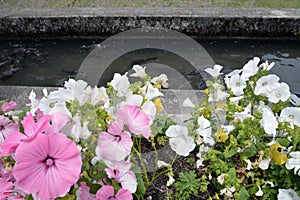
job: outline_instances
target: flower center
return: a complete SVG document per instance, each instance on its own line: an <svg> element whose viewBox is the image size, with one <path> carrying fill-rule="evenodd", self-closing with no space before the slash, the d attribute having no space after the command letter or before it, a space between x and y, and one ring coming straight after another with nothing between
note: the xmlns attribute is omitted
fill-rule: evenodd
<svg viewBox="0 0 300 200"><path fill-rule="evenodd" d="M44 163L48 166L50 166L54 165L54 159L50 157L47 157L44 162L46 162Z"/></svg>
<svg viewBox="0 0 300 200"><path fill-rule="evenodd" d="M114 196L111 196L107 199L112 200L118 199Z"/></svg>
<svg viewBox="0 0 300 200"><path fill-rule="evenodd" d="M281 97L281 95L282 94L278 93L276 94L277 98Z"/></svg>
<svg viewBox="0 0 300 200"><path fill-rule="evenodd" d="M236 84L236 87L240 87L241 85L238 81Z"/></svg>
<svg viewBox="0 0 300 200"><path fill-rule="evenodd" d="M116 137L115 135L115 139L118 143L121 139L121 136L117 135Z"/></svg>
<svg viewBox="0 0 300 200"><path fill-rule="evenodd" d="M0 131L4 129L4 126L2 125L0 125Z"/></svg>
<svg viewBox="0 0 300 200"><path fill-rule="evenodd" d="M262 86L267 86L267 82L263 82L265 83L262 83Z"/></svg>
<svg viewBox="0 0 300 200"><path fill-rule="evenodd" d="M293 115L289 115L289 119L292 120L294 119L294 116Z"/></svg>

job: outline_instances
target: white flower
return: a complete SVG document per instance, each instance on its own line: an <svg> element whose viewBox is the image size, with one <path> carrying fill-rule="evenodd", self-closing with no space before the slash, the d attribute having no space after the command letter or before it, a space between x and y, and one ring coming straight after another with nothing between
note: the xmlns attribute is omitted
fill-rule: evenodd
<svg viewBox="0 0 300 200"><path fill-rule="evenodd" d="M217 101L217 102L220 101L224 101L228 96L229 98L229 94L226 92L222 90L222 88L223 86L218 83L214 83L212 86L214 87L214 92L212 93L210 93L208 100L208 102Z"/></svg>
<svg viewBox="0 0 300 200"><path fill-rule="evenodd" d="M85 81L79 80L77 81L73 79L69 79L69 80L65 82L64 87L66 88L59 88L58 90L51 92L47 98L50 99L54 100L58 102L68 102L68 101L77 99L78 100L80 105L82 105L86 102L87 98L85 92L85 88L87 87L87 83Z"/></svg>
<svg viewBox="0 0 300 200"><path fill-rule="evenodd" d="M223 194L227 197L232 198L233 197L233 193L236 191L235 187L232 186L231 188L225 188L220 191L220 194L223 195Z"/></svg>
<svg viewBox="0 0 300 200"><path fill-rule="evenodd" d="M225 173L222 174L217 177L217 180L222 186L224 182L226 176L228 176L228 174L223 174Z"/></svg>
<svg viewBox="0 0 300 200"><path fill-rule="evenodd" d="M196 146L196 145L191 137L188 136L188 131L187 127L179 125L173 125L169 127L166 132L166 136L171 137L169 141L170 144L172 149L173 150L179 155L184 156L188 156L191 151L193 151Z"/></svg>
<svg viewBox="0 0 300 200"><path fill-rule="evenodd" d="M92 90L90 86L88 86L85 91L86 93L90 95L90 98L88 99L91 103L93 105L101 104L104 105L109 103L109 98L106 92L106 89L103 87L98 88L96 85Z"/></svg>
<svg viewBox="0 0 300 200"><path fill-rule="evenodd" d="M233 125L221 125L221 126L226 134L227 136L233 129L234 131L235 126Z"/></svg>
<svg viewBox="0 0 300 200"><path fill-rule="evenodd" d="M250 170L253 169L251 161L248 159L244 159L244 160L247 164L246 170Z"/></svg>
<svg viewBox="0 0 300 200"><path fill-rule="evenodd" d="M254 57L254 58L244 65L243 70L242 68L242 73L241 75L242 79L247 80L252 76L256 74L257 73L259 69L258 66L257 66L260 61L261 60L257 57Z"/></svg>
<svg viewBox="0 0 300 200"><path fill-rule="evenodd" d="M118 74L120 73L115 73L112 81L111 82L112 87L117 91L117 96L120 97L126 96L127 92L128 92L130 83L129 82L127 75L127 73L123 74L125 75Z"/></svg>
<svg viewBox="0 0 300 200"><path fill-rule="evenodd" d="M294 173L299 175L300 177L300 152L299 151L295 152L291 152L289 155L292 157L288 159L285 166L286 166L287 169L293 169L294 167Z"/></svg>
<svg viewBox="0 0 300 200"><path fill-rule="evenodd" d="M269 101L273 103L278 103L279 101L283 101L283 102L287 100L290 96L290 90L289 86L285 83L280 83L278 87L273 90L272 92L268 93L268 95L267 96Z"/></svg>
<svg viewBox="0 0 300 200"><path fill-rule="evenodd" d="M155 84L160 85L164 88L168 88L168 78L166 74L161 74L157 77L152 78L151 83Z"/></svg>
<svg viewBox="0 0 300 200"><path fill-rule="evenodd" d="M295 106L299 106L300 104L300 98L295 95L296 94L291 94L290 96L290 100L293 105Z"/></svg>
<svg viewBox="0 0 300 200"><path fill-rule="evenodd" d="M263 196L263 191L262 191L260 186L258 186L258 190L255 194L255 196Z"/></svg>
<svg viewBox="0 0 300 200"><path fill-rule="evenodd" d="M244 98L243 94L242 96L233 97L229 98L229 102L230 101L236 104L237 106L238 104L238 102L242 99Z"/></svg>
<svg viewBox="0 0 300 200"><path fill-rule="evenodd" d="M152 84L149 83L147 86L147 90L145 96L147 100L151 100L157 97L162 96L164 95L159 91L159 90L158 88L154 88L152 85Z"/></svg>
<svg viewBox="0 0 300 200"><path fill-rule="evenodd" d="M244 111L236 113L234 113L234 117L238 118L239 120L243 122L244 119L250 117L252 118L253 116L249 113L251 113L251 104L252 103L248 104L248 106L244 108Z"/></svg>
<svg viewBox="0 0 300 200"><path fill-rule="evenodd" d="M202 166L204 166L203 161L205 160L203 158L199 158L196 162L196 167L198 168Z"/></svg>
<svg viewBox="0 0 300 200"><path fill-rule="evenodd" d="M217 77L222 74L224 74L219 72L223 69L223 66L218 65L214 65L214 67L212 68L206 68L205 71L211 75L213 77Z"/></svg>
<svg viewBox="0 0 300 200"><path fill-rule="evenodd" d="M274 67L275 63L273 62L270 64L269 65L267 60L266 62L263 63L259 66L264 70L268 70L268 71L272 69Z"/></svg>
<svg viewBox="0 0 300 200"><path fill-rule="evenodd" d="M80 137L81 138L86 139L90 137L91 133L88 128L88 121L85 121L82 126L81 123L81 121L79 116L77 114L73 119L75 123L73 126L72 131L71 129L71 134L74 139L78 141Z"/></svg>
<svg viewBox="0 0 300 200"><path fill-rule="evenodd" d="M143 101L143 97L142 96L137 94L133 94L133 92L131 91L129 91L126 96L126 100L125 102L121 102L121 108L124 105L132 105L141 106Z"/></svg>
<svg viewBox="0 0 300 200"><path fill-rule="evenodd" d="M202 116L201 115L198 119L198 123L200 126L197 130L199 135L203 138L203 142L208 144L212 145L216 144L215 143L214 137L213 139L211 132L212 134L212 128L209 126L211 125L209 120L208 120Z"/></svg>
<svg viewBox="0 0 300 200"><path fill-rule="evenodd" d="M138 77L143 78L147 76L147 75L145 71L146 67L143 67L139 65L134 65L132 69L136 72L130 75L132 77Z"/></svg>
<svg viewBox="0 0 300 200"><path fill-rule="evenodd" d="M195 106L194 102L193 104L192 101L189 99L191 98L186 98L183 102L183 106L186 107L194 108Z"/></svg>
<svg viewBox="0 0 300 200"><path fill-rule="evenodd" d="M159 168L168 166L168 164L166 162L159 160L157 162L157 167Z"/></svg>
<svg viewBox="0 0 300 200"><path fill-rule="evenodd" d="M172 185L175 181L175 179L171 176L169 176L169 180L168 180L166 185L167 187Z"/></svg>
<svg viewBox="0 0 300 200"><path fill-rule="evenodd" d="M291 125L298 125L296 126L300 127L300 108L298 107L287 107L282 110L280 114L279 121L283 122L284 121L291 123Z"/></svg>
<svg viewBox="0 0 300 200"><path fill-rule="evenodd" d="M278 200L300 200L299 196L297 194L294 190L290 189L279 189L279 191L277 197Z"/></svg>
<svg viewBox="0 0 300 200"><path fill-rule="evenodd" d="M279 77L276 75L271 74L271 75L264 76L257 80L256 86L254 90L255 95L262 95L267 96L267 95L278 87L279 87Z"/></svg>
<svg viewBox="0 0 300 200"><path fill-rule="evenodd" d="M274 138L276 135L276 130L278 127L278 123L276 118L271 110L266 107L264 108L263 109L262 118L260 122L262 127L263 127L266 133L273 136Z"/></svg>
<svg viewBox="0 0 300 200"><path fill-rule="evenodd" d="M208 152L209 148L210 147L203 145L205 144L201 144L199 148L199 151L196 155L196 157L200 158L196 161L197 168L201 167L199 166L204 166L203 164L204 158L203 160L202 155Z"/></svg>
<svg viewBox="0 0 300 200"><path fill-rule="evenodd" d="M242 69L238 69L234 70L229 73L224 76L228 78L229 78L233 76L238 75L242 72Z"/></svg>
<svg viewBox="0 0 300 200"><path fill-rule="evenodd" d="M245 79L243 79L240 75L236 74L237 75L233 75L229 80L227 84L227 87L231 89L234 95L239 96L245 93L243 91L246 86L246 82Z"/></svg>
<svg viewBox="0 0 300 200"><path fill-rule="evenodd" d="M259 168L262 168L260 169L265 170L269 168L270 160L272 159L268 158L266 159L260 160L259 163Z"/></svg>

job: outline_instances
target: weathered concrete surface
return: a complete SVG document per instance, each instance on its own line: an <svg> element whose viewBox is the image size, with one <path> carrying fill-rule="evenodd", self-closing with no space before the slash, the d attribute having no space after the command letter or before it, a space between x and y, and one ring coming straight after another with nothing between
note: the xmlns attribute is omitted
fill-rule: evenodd
<svg viewBox="0 0 300 200"><path fill-rule="evenodd" d="M115 8L67 8L65 9L34 9L14 10L6 9L0 10L0 37L4 38L33 37L83 37L96 36L103 37L112 35L127 30L138 28L154 27L171 29L179 31L188 35L199 37L215 36L230 37L245 37L300 38L300 9L258 9L236 8L188 8L190 9L182 8Z"/></svg>

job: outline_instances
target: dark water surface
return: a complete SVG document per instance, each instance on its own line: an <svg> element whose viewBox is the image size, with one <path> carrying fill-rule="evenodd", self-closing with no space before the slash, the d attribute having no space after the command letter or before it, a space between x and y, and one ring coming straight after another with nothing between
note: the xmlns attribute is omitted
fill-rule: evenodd
<svg viewBox="0 0 300 200"><path fill-rule="evenodd" d="M14 40L9 41L5 40L0 40L0 85L6 85L50 86L62 86L67 78L75 78L78 70L86 56L90 53L95 45L99 44L103 40L82 39L72 40L39 40L35 41L27 40L22 41ZM280 76L282 81L288 82L294 92L300 93L300 41L290 40L262 40L240 39L206 39L197 41L207 52L211 57L215 63L225 66L224 73L227 73L234 69L242 67L247 61L255 56L259 57L263 60L273 61L277 63L272 71ZM142 49L133 51L121 56L110 65L104 77L100 80L99 85L103 85L112 78L114 72L118 72L123 73L131 68L132 64L162 63L166 65L180 67L181 71L187 78L195 75L191 70L194 68L185 60L167 51L154 49ZM201 88L201 84L194 86Z"/></svg>

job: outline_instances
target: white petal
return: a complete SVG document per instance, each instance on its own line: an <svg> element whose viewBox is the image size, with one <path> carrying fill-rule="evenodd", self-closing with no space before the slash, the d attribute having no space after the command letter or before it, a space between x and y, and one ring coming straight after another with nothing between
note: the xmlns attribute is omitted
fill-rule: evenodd
<svg viewBox="0 0 300 200"><path fill-rule="evenodd" d="M262 168L260 169L265 170L269 168L270 160L269 158L265 159L264 159L260 161L259 162L259 168Z"/></svg>
<svg viewBox="0 0 300 200"><path fill-rule="evenodd" d="M264 129L266 133L273 136L274 138L276 135L276 130L278 127L278 123L276 118L271 110L267 108L263 108L263 116L261 121L261 125Z"/></svg>
<svg viewBox="0 0 300 200"><path fill-rule="evenodd" d="M186 98L183 102L183 106L186 107L194 108L195 106L190 99L191 98Z"/></svg>
<svg viewBox="0 0 300 200"><path fill-rule="evenodd" d="M197 121L200 126L201 129L205 129L209 127L211 125L210 121L202 116L200 116Z"/></svg>
<svg viewBox="0 0 300 200"><path fill-rule="evenodd" d="M171 137L178 137L183 135L186 136L188 135L188 131L187 127L179 125L172 125L167 129L166 134L166 136Z"/></svg>

